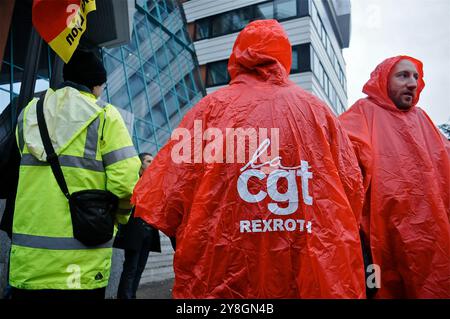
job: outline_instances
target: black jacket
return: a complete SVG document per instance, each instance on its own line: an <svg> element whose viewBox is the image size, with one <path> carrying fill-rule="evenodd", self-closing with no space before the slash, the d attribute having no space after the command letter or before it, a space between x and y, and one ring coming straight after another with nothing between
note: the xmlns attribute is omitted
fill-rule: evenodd
<svg viewBox="0 0 450 319"><path fill-rule="evenodd" d="M160 241L159 231L143 221L141 218L134 218L134 210L127 224L123 225L119 225L119 229L114 242L113 247L118 248L130 250L137 250L146 249L150 251L157 252L161 252L161 248Z"/></svg>

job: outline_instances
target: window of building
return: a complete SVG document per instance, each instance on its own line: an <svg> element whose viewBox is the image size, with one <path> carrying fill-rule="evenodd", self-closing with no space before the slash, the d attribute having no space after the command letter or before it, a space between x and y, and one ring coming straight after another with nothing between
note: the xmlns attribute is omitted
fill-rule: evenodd
<svg viewBox="0 0 450 319"><path fill-rule="evenodd" d="M109 88L113 86L109 84L110 83L110 79L108 78L108 91L110 98L110 102L114 105L129 110L130 108L130 99L128 94L127 87L124 85L116 85L117 89L113 91L113 90Z"/></svg>
<svg viewBox="0 0 450 319"><path fill-rule="evenodd" d="M160 12L164 12L165 14L169 15L176 9L176 5L174 2L174 0L159 0L158 3L160 11Z"/></svg>
<svg viewBox="0 0 450 319"><path fill-rule="evenodd" d="M323 23L321 23L321 27L320 34L322 42L325 48L326 50L327 48L326 36L326 31L323 25Z"/></svg>
<svg viewBox="0 0 450 319"><path fill-rule="evenodd" d="M249 22L260 19L276 19L280 21L306 16L309 14L309 0L275 0L240 8L195 21L195 40L201 40L206 38L215 37L238 32L244 28Z"/></svg>
<svg viewBox="0 0 450 319"><path fill-rule="evenodd" d="M290 74L312 71L311 64L310 47L310 43L306 43L298 45L292 47L292 61ZM206 65L206 86L209 87L217 86L226 84L230 81L230 77L227 70L228 66L228 60L224 60L215 62Z"/></svg>
<svg viewBox="0 0 450 319"><path fill-rule="evenodd" d="M163 45L156 53L155 55L158 68L161 70L165 68L169 63L169 60L167 56L166 55L165 48Z"/></svg>
<svg viewBox="0 0 450 319"><path fill-rule="evenodd" d="M335 110L338 115L344 111L345 111L344 107L337 93L337 91L329 79L329 77L318 58L317 54L312 46L311 46L310 50L312 59L311 63L314 76L316 77L319 83L327 97L330 102L330 106Z"/></svg>
<svg viewBox="0 0 450 319"><path fill-rule="evenodd" d="M277 20L282 20L297 16L297 1L295 0L275 0L274 3L275 12L275 16Z"/></svg>
<svg viewBox="0 0 450 319"><path fill-rule="evenodd" d="M158 129L157 132L157 139L160 144L160 145L164 145L170 137L170 131L169 131L165 129Z"/></svg>
<svg viewBox="0 0 450 319"><path fill-rule="evenodd" d="M339 79L341 75L340 72L340 68L339 63L337 59L337 57L334 51L333 52L333 65L335 69L337 72Z"/></svg>
<svg viewBox="0 0 450 319"><path fill-rule="evenodd" d="M254 18L253 7L244 7L246 8L241 8L232 12L231 17L231 27L230 31L232 32L241 30Z"/></svg>
<svg viewBox="0 0 450 319"><path fill-rule="evenodd" d="M292 59L291 74L311 71L311 66L310 47L310 43L307 43L298 45L292 47Z"/></svg>
<svg viewBox="0 0 450 319"><path fill-rule="evenodd" d="M199 20L195 23L196 29L195 33L197 39L202 39L209 38L210 36L210 21L208 20L202 19L204 20Z"/></svg>
<svg viewBox="0 0 450 319"><path fill-rule="evenodd" d="M180 109L181 109L187 105L189 100L188 91L185 84L183 79L181 79L177 84L175 88L178 98L180 102Z"/></svg>
<svg viewBox="0 0 450 319"><path fill-rule="evenodd" d="M127 67L127 75L129 78L128 82L129 82L130 91L131 97L132 99L136 97L140 94L143 94L145 89L145 83L143 77L141 73L129 67Z"/></svg>
<svg viewBox="0 0 450 319"><path fill-rule="evenodd" d="M221 61L214 62L206 65L206 86L209 87L228 84L227 83L230 81L230 77L227 68L228 64L228 60L223 60Z"/></svg>
<svg viewBox="0 0 450 319"><path fill-rule="evenodd" d="M334 51L330 40L328 35L326 33L326 43L327 53L330 58L331 63L333 61L332 57L334 56Z"/></svg>
<svg viewBox="0 0 450 319"><path fill-rule="evenodd" d="M323 87L326 95L328 96L330 95L329 92L329 87L330 83L329 78L326 72L324 72L323 77L324 75L323 82Z"/></svg>
<svg viewBox="0 0 450 319"><path fill-rule="evenodd" d="M152 106L152 112L154 124L158 127L161 127L168 126L168 120L163 100L160 100L159 102Z"/></svg>
<svg viewBox="0 0 450 319"><path fill-rule="evenodd" d="M292 74L301 72L299 70L299 50L294 49L294 46L292 49L292 63L290 73Z"/></svg>
<svg viewBox="0 0 450 319"><path fill-rule="evenodd" d="M156 62L152 56L151 58L144 62L143 65L143 70L145 77L147 83L148 83L156 77L158 73L157 69Z"/></svg>
<svg viewBox="0 0 450 319"><path fill-rule="evenodd" d="M139 143L145 142L149 140L153 141L157 141L154 138L155 132L155 128L150 121L147 121L143 119L136 119L134 123L135 130L137 135L138 136L140 141L137 142ZM139 149L143 150L146 148L141 148Z"/></svg>
<svg viewBox="0 0 450 319"><path fill-rule="evenodd" d="M178 100L177 95L172 92L172 90L171 89L164 97L164 101L166 106L166 110L169 118L175 117L178 121L182 120L178 117L179 104Z"/></svg>
<svg viewBox="0 0 450 319"><path fill-rule="evenodd" d="M255 7L255 16L254 16L256 20L261 19L273 19L274 17L274 8L272 3L270 2L268 3L257 4Z"/></svg>
<svg viewBox="0 0 450 319"><path fill-rule="evenodd" d="M330 81L329 84L329 96L328 94L331 103L335 109L337 111L338 111L337 107L336 98L336 91Z"/></svg>
<svg viewBox="0 0 450 319"><path fill-rule="evenodd" d="M326 31L315 4L314 5L314 1L311 1L311 18L321 41L323 45L338 78L345 92L346 88L346 81L344 73L342 72L342 68L337 57L332 45L329 37Z"/></svg>
<svg viewBox="0 0 450 319"><path fill-rule="evenodd" d="M183 79L186 86L188 92L189 98L190 99L195 101L197 98L199 99L200 82L199 76L195 76L199 73L189 73Z"/></svg>
<svg viewBox="0 0 450 319"><path fill-rule="evenodd" d="M211 34L213 37L222 35L228 32L232 32L231 29L231 12L230 14L229 12L224 14L212 17L211 24Z"/></svg>
<svg viewBox="0 0 450 319"><path fill-rule="evenodd" d="M311 18L317 30L320 30L320 21L317 9L315 5L313 4L312 3L311 10Z"/></svg>

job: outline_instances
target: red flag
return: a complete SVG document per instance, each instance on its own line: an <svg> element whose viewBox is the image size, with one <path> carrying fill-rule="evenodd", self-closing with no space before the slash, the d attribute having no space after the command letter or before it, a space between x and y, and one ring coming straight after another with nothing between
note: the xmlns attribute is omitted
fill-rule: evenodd
<svg viewBox="0 0 450 319"><path fill-rule="evenodd" d="M95 0L33 0L32 17L33 25L41 36L60 57L64 62L68 62L79 43L82 34L86 31L87 23L87 14L96 9Z"/></svg>

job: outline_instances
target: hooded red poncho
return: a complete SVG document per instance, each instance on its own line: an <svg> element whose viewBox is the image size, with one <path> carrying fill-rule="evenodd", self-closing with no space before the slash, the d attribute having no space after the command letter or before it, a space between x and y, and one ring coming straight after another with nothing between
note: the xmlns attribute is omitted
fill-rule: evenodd
<svg viewBox="0 0 450 319"><path fill-rule="evenodd" d="M207 96L188 112L170 141L164 146L136 186L132 200L136 207L136 215L170 236L176 236L177 244L174 260L175 282L173 292L174 298L360 298L365 296L363 264L357 223L362 205L362 178L350 141L327 106L317 98L306 92L287 79L291 64L291 47L287 36L280 24L274 20L251 22L238 36L229 61L230 85ZM230 128L250 131L248 138L265 129L272 146L279 144L279 159L271 152L272 165L266 163L269 157L256 156L249 143L244 144L237 138L230 144ZM186 139L184 145L194 149L180 151L181 136ZM266 146L264 134L258 137L257 145ZM217 160L212 163L204 159L209 152ZM205 133L198 149L199 127ZM179 162L180 153L191 162ZM210 152L212 140L218 148ZM245 160L238 160L241 155L246 155Z"/></svg>
<svg viewBox="0 0 450 319"><path fill-rule="evenodd" d="M450 233L449 220L450 164L449 160L450 144L442 135L423 110L415 106L424 87L422 62L407 56L397 56L386 60L377 67L362 90L369 96L358 101L340 117L340 121L347 130L356 151L363 174L366 197L362 217L362 229L369 244L373 259L373 263L380 266L381 274L381 286L376 297L381 298L450 298ZM388 97L388 78L391 70L401 59L407 59L415 64L419 75L417 86L417 93L411 108L405 111L398 109Z"/></svg>

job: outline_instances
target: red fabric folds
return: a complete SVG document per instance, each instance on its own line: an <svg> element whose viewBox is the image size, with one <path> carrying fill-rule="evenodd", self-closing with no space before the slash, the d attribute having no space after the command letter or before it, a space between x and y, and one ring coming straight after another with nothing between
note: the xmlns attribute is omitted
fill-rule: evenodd
<svg viewBox="0 0 450 319"><path fill-rule="evenodd" d="M373 262L381 267L381 286L375 297L382 298L450 298L450 229L449 225L450 183L450 143L446 140L423 110L415 106L424 87L422 62L407 56L398 56L386 60L377 67L364 87L363 92L369 96L358 101L340 117L340 121L347 130L356 151L363 174L366 197L362 217L362 229L372 252ZM391 70L401 59L407 59L415 64L419 74L417 85L417 94L411 108L405 111L397 108L389 98L387 93L388 77Z"/></svg>
<svg viewBox="0 0 450 319"><path fill-rule="evenodd" d="M365 296L364 271L358 225L363 198L362 178L350 141L329 109L322 101L298 87L288 79L291 57L291 48L287 35L279 23L273 20L251 22L238 36L229 63L231 84L203 98L185 117L169 142L162 148L135 188L132 201L136 206L135 214L170 236L176 236L177 244L174 260L175 282L173 292L174 298L361 298ZM251 161L256 150L249 141L256 133L257 139L256 146L263 146L268 137L271 145L265 153ZM233 135L234 143L230 143L231 130L246 130L249 134L245 144ZM205 158L213 141L217 147L211 154L217 161L209 163ZM180 150L181 137L186 138L185 146L193 147L193 151ZM189 161L177 162L180 153ZM275 152L277 143L279 147L278 160ZM238 160L244 154L246 160Z"/></svg>

